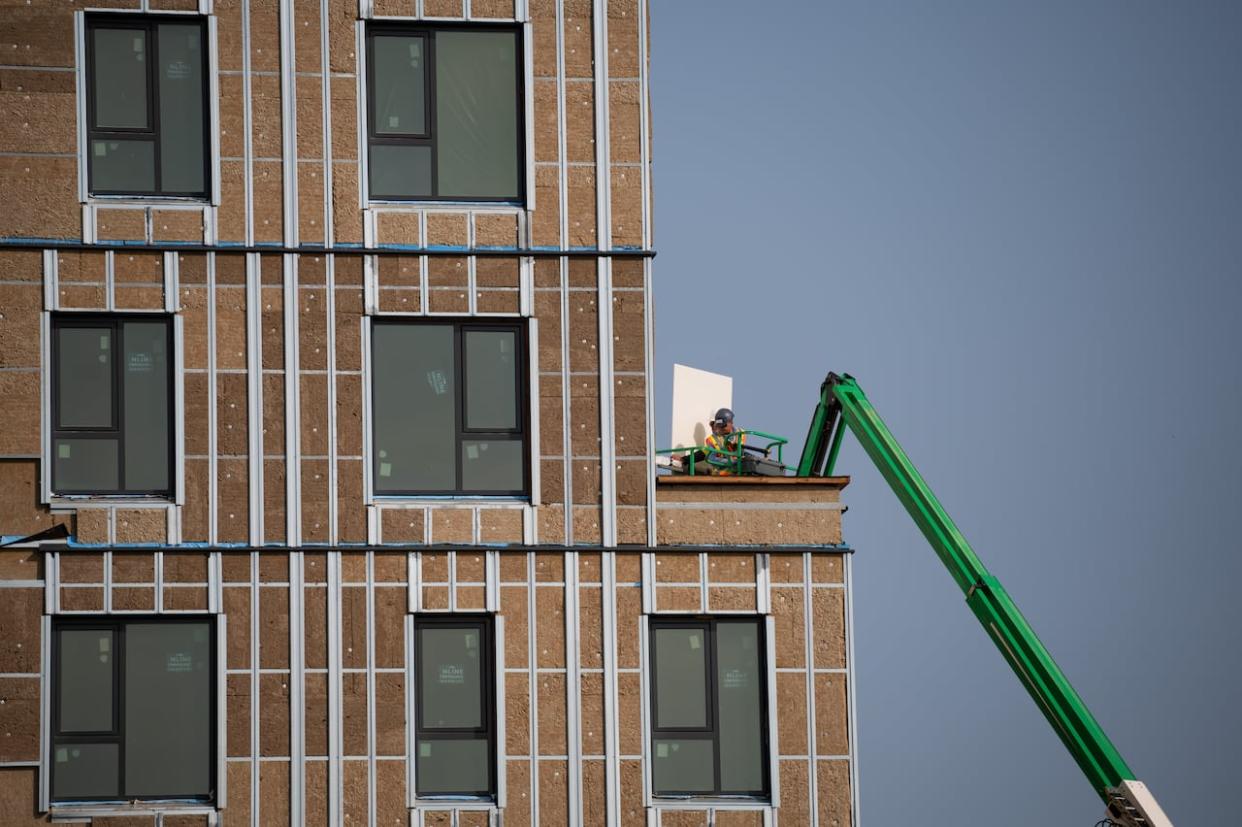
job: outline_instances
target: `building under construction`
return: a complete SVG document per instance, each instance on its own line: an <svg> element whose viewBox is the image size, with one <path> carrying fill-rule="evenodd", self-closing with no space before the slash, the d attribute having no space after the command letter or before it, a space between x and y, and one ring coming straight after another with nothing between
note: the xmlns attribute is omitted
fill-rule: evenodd
<svg viewBox="0 0 1242 827"><path fill-rule="evenodd" d="M841 540L843 478L658 475L655 451L649 12L647 0L4 0L0 15L0 527L0 729L0 819L6 826L71 821L107 825L822 825L857 823L849 552Z"/></svg>

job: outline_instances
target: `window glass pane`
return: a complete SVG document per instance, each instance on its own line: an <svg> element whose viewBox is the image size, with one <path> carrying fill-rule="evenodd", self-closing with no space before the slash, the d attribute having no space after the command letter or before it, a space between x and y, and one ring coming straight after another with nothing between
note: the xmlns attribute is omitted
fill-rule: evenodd
<svg viewBox="0 0 1242 827"><path fill-rule="evenodd" d="M427 146L405 146L374 144L371 146L369 176L371 196L375 198L396 197L424 197L432 195L431 178L431 148ZM409 243L415 243L416 239L411 239Z"/></svg>
<svg viewBox="0 0 1242 827"><path fill-rule="evenodd" d="M417 779L417 790L420 795L431 794L482 794L490 791L489 765L490 761L488 742L484 739L445 739L441 740L420 740L418 744Z"/></svg>
<svg viewBox="0 0 1242 827"><path fill-rule="evenodd" d="M109 140L92 140L92 155L90 168L92 192L152 192L154 188L154 142L146 140Z"/></svg>
<svg viewBox="0 0 1242 827"><path fill-rule="evenodd" d="M421 694L421 726L425 728L479 728L484 726L482 703L482 642L480 628L443 628L428 626L419 629L419 675Z"/></svg>
<svg viewBox="0 0 1242 827"><path fill-rule="evenodd" d="M57 378L59 397L59 428L107 428L112 426L112 387L114 343L111 328L72 328L60 327L57 333L59 351L57 369Z"/></svg>
<svg viewBox="0 0 1242 827"><path fill-rule="evenodd" d="M451 325L376 324L373 341L375 427L375 478L377 491L444 491L456 488L456 393L454 359L454 331Z"/></svg>
<svg viewBox="0 0 1242 827"><path fill-rule="evenodd" d="M66 744L61 743L53 747L52 797L57 799L76 798L114 798L119 796L118 775L119 745L115 744L93 743Z"/></svg>
<svg viewBox="0 0 1242 827"><path fill-rule="evenodd" d="M147 128L147 39L145 30L100 28L93 31L94 56L92 70L95 99L95 126L101 128Z"/></svg>
<svg viewBox="0 0 1242 827"><path fill-rule="evenodd" d="M682 793L709 792L714 789L714 749L712 741L707 739L657 739L655 743L654 784L657 793Z"/></svg>
<svg viewBox="0 0 1242 827"><path fill-rule="evenodd" d="M524 487L524 444L519 440L463 440L462 445L462 491L489 491L504 492L521 491Z"/></svg>
<svg viewBox="0 0 1242 827"><path fill-rule="evenodd" d="M158 796L181 797L204 796L210 793L211 744L214 733L211 727L211 684L213 671L209 623L137 623L128 625L125 634L125 796Z"/></svg>
<svg viewBox="0 0 1242 827"><path fill-rule="evenodd" d="M123 334L123 357L125 464L125 489L133 491L159 491L169 489L169 463L168 459L169 425L168 357L167 348L168 326L163 322L126 322Z"/></svg>
<svg viewBox="0 0 1242 827"><path fill-rule="evenodd" d="M54 446L54 489L59 492L78 492L117 491L119 486L118 442L114 439L56 439Z"/></svg>
<svg viewBox="0 0 1242 827"><path fill-rule="evenodd" d="M758 625L753 622L719 622L716 627L717 687L719 710L721 774L721 792L758 792L764 788L763 768L766 757L763 749L761 692L764 678L760 670Z"/></svg>
<svg viewBox="0 0 1242 827"><path fill-rule="evenodd" d="M657 628L655 632L657 728L692 728L709 726L709 719L706 701L706 636L704 628Z"/></svg>
<svg viewBox="0 0 1242 827"><path fill-rule="evenodd" d="M59 731L63 733L84 732L104 732L113 730L113 661L115 649L112 630L96 629L62 629L59 633L58 677L60 710Z"/></svg>
<svg viewBox="0 0 1242 827"><path fill-rule="evenodd" d="M426 135L425 112L425 42L423 37L403 36L377 36L373 38L375 133L409 134Z"/></svg>
<svg viewBox="0 0 1242 827"><path fill-rule="evenodd" d="M436 136L438 176L438 196L516 198L518 194L516 36L509 32L460 32L447 31L436 34Z"/></svg>
<svg viewBox="0 0 1242 827"><path fill-rule="evenodd" d="M465 332L466 427L487 430L513 430L518 425L517 406L516 334L512 331L492 331L470 330Z"/></svg>
<svg viewBox="0 0 1242 827"><path fill-rule="evenodd" d="M159 62L157 75L159 86L161 190L166 193L199 193L204 191L204 113L203 58L201 44L202 29L199 25L160 24L158 29Z"/></svg>

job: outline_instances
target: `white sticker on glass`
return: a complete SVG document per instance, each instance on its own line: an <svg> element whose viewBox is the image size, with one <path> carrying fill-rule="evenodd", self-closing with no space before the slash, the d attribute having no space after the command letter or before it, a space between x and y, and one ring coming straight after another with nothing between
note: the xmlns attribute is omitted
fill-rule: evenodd
<svg viewBox="0 0 1242 827"><path fill-rule="evenodd" d="M381 477L391 477L392 469L392 464L389 462L381 462L379 472Z"/></svg>
<svg viewBox="0 0 1242 827"><path fill-rule="evenodd" d="M71 458L71 445L64 443L60 443L58 446L58 458L65 459Z"/></svg>

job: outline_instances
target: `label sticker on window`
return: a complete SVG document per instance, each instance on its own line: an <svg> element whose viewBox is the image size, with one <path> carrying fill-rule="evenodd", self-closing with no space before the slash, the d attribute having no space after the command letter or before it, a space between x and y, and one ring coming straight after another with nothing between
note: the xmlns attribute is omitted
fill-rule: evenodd
<svg viewBox="0 0 1242 827"><path fill-rule="evenodd" d="M148 373L152 371L153 365L153 359L149 353L130 353L127 367L128 373Z"/></svg>
<svg viewBox="0 0 1242 827"><path fill-rule="evenodd" d="M388 124L389 128L398 128L400 124L399 121L400 121L399 116L391 115L388 119Z"/></svg>
<svg viewBox="0 0 1242 827"><path fill-rule="evenodd" d="M58 748L56 754L56 763L66 763L68 760L68 750L65 748Z"/></svg>
<svg viewBox="0 0 1242 827"><path fill-rule="evenodd" d="M106 156L107 152L107 145L103 142L96 142L94 145L94 149L95 155L101 157Z"/></svg>
<svg viewBox="0 0 1242 827"><path fill-rule="evenodd" d="M104 654L110 650L110 638L106 637L101 637L99 640L99 651Z"/></svg>
<svg viewBox="0 0 1242 827"><path fill-rule="evenodd" d="M431 757L432 751L432 744L424 742L419 744L419 757Z"/></svg>
<svg viewBox="0 0 1242 827"><path fill-rule="evenodd" d="M428 371L426 377L429 385L436 395L443 395L447 390L447 380L443 372L439 370Z"/></svg>
<svg viewBox="0 0 1242 827"><path fill-rule="evenodd" d="M138 36L133 38L133 51L136 53L142 53L144 50L144 36Z"/></svg>
<svg viewBox="0 0 1242 827"><path fill-rule="evenodd" d="M657 758L667 758L669 754L668 745L664 743L657 743Z"/></svg>
<svg viewBox="0 0 1242 827"><path fill-rule="evenodd" d="M467 458L471 460L479 459L479 451L476 445L471 444L466 446L466 450Z"/></svg>
<svg viewBox="0 0 1242 827"><path fill-rule="evenodd" d="M171 673L183 673L192 671L192 658L189 654L183 653L175 653L169 655L167 659L166 672Z"/></svg>
<svg viewBox="0 0 1242 827"><path fill-rule="evenodd" d="M110 343L110 337L106 334L100 336L100 349L105 351L109 349Z"/></svg>
<svg viewBox="0 0 1242 827"><path fill-rule="evenodd" d="M176 60L169 63L166 68L166 78L173 80L182 80L190 76L192 70L190 64L184 61Z"/></svg>
<svg viewBox="0 0 1242 827"><path fill-rule="evenodd" d="M725 673L723 683L724 688L743 688L749 685L749 678L748 674L745 670L735 669L730 669Z"/></svg>
<svg viewBox="0 0 1242 827"><path fill-rule="evenodd" d="M392 465L390 462L380 462L379 471L381 477L391 477Z"/></svg>
<svg viewBox="0 0 1242 827"><path fill-rule="evenodd" d="M439 675L439 683L442 685L460 685L465 683L465 671L463 667L453 664L441 665Z"/></svg>
<svg viewBox="0 0 1242 827"><path fill-rule="evenodd" d="M60 443L58 446L58 458L65 459L71 458L71 445L64 443Z"/></svg>
<svg viewBox="0 0 1242 827"><path fill-rule="evenodd" d="M695 633L689 637L689 645L692 650L696 650L700 649L701 643L699 634Z"/></svg>

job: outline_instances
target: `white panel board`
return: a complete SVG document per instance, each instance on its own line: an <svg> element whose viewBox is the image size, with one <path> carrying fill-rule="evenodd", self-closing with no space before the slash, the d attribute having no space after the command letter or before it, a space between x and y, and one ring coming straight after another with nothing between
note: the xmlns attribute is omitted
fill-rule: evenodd
<svg viewBox="0 0 1242 827"><path fill-rule="evenodd" d="M674 448L688 447L703 444L708 434L708 424L718 408L732 408L732 378L674 363L671 440Z"/></svg>

